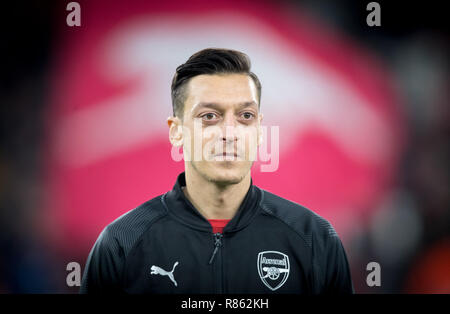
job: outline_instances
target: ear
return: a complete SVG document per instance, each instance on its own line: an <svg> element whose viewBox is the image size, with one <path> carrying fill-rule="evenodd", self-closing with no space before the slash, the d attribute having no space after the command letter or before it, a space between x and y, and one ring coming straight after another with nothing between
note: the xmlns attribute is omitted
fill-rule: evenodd
<svg viewBox="0 0 450 314"><path fill-rule="evenodd" d="M182 146L183 142L183 138L182 125L181 120L177 117L172 116L167 119L167 121L169 128L169 139L172 145L177 147Z"/></svg>
<svg viewBox="0 0 450 314"><path fill-rule="evenodd" d="M259 147L263 142L262 132L261 123L263 119L263 114L261 113L259 114L258 129L258 137L257 146Z"/></svg>

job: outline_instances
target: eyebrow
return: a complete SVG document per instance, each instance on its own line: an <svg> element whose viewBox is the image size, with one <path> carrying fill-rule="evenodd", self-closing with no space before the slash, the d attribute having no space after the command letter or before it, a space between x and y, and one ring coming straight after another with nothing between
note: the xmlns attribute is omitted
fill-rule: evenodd
<svg viewBox="0 0 450 314"><path fill-rule="evenodd" d="M201 108L215 108L213 109L224 106L216 103L200 102L196 104L195 104L191 110L191 113ZM251 102L247 102L239 103L238 106L242 108L245 107L254 106L252 105L258 106L256 102L254 101L249 101Z"/></svg>

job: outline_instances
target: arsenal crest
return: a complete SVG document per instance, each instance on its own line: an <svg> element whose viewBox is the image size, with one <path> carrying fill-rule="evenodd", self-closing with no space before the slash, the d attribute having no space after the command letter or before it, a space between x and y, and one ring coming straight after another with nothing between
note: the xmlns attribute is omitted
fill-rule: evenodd
<svg viewBox="0 0 450 314"><path fill-rule="evenodd" d="M290 270L289 259L287 255L277 251L263 251L258 254L257 265L259 275L262 281L267 287L273 291L281 287L286 281L289 275Z"/></svg>

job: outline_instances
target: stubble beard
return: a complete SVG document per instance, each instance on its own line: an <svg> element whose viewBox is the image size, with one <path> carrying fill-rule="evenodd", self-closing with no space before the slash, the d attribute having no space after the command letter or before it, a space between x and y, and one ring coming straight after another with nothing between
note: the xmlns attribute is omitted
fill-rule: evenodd
<svg viewBox="0 0 450 314"><path fill-rule="evenodd" d="M220 187L225 187L229 185L232 185L240 183L247 175L250 171L253 164L253 160L251 163L248 169L240 175L238 177L228 178L227 179L214 177L203 171L197 167L196 162L192 161L189 161L189 163L194 170L195 171L207 181L216 185Z"/></svg>

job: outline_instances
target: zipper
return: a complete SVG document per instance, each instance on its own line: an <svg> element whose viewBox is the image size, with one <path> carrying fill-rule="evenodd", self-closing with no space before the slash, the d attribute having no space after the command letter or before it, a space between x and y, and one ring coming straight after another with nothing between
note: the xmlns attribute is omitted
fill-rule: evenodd
<svg viewBox="0 0 450 314"><path fill-rule="evenodd" d="M212 264L213 261L215 256L216 256L218 249L222 246L222 242L221 240L223 236L221 233L215 233L214 235L213 233L214 239L214 245L215 247L211 257L208 264Z"/></svg>
<svg viewBox="0 0 450 314"><path fill-rule="evenodd" d="M221 251L220 249L223 245L222 240L223 236L222 232L213 234L214 240L214 249L208 264L211 265L212 263L214 277L215 287L215 294L222 294L224 290L223 283L223 263L222 259L223 255L223 248Z"/></svg>

